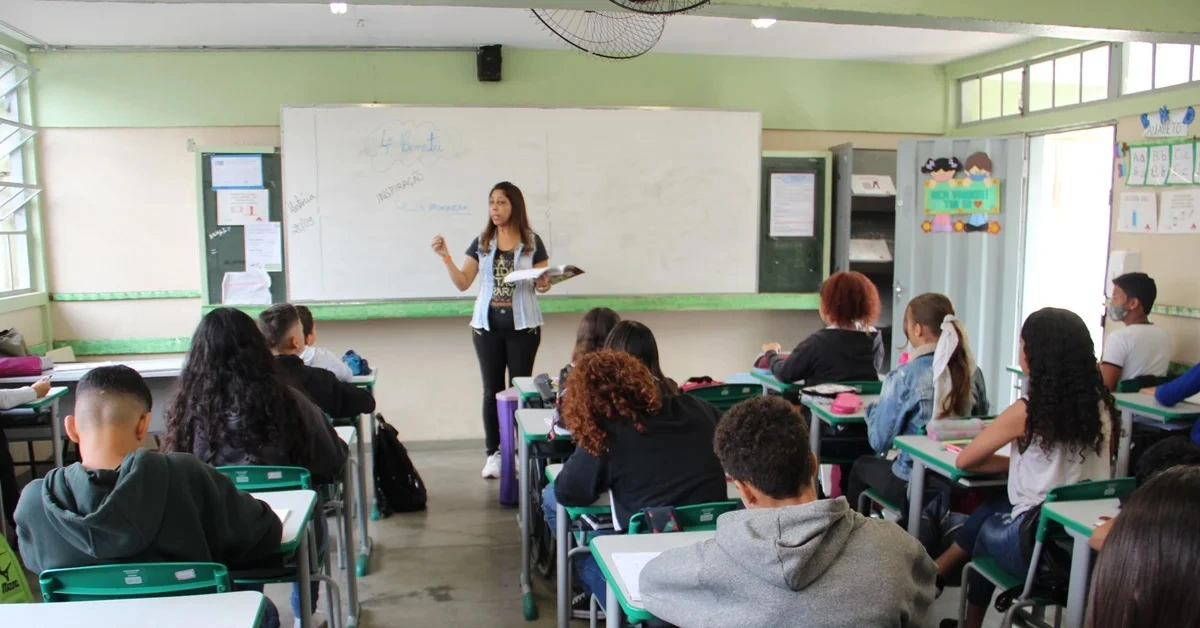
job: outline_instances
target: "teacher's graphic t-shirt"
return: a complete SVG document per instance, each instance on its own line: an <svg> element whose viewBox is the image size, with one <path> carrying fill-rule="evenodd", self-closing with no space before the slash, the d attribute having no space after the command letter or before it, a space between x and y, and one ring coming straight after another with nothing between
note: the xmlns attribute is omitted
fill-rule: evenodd
<svg viewBox="0 0 1200 628"><path fill-rule="evenodd" d="M514 250L498 250L493 258L493 272L494 286L489 309L489 327L494 330L499 329L515 329L515 323L512 307L515 284L504 283L504 277L516 270ZM540 236L535 234L535 250L532 257L534 265L548 260L548 254ZM479 261L480 257L478 236L471 243L465 254ZM485 268L480 270L486 272Z"/></svg>

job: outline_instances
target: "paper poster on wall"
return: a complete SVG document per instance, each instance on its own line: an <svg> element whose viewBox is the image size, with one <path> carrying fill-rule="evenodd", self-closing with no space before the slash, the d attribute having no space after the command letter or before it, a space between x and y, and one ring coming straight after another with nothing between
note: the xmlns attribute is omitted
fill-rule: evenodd
<svg viewBox="0 0 1200 628"><path fill-rule="evenodd" d="M1149 186L1160 186L1166 184L1170 169L1171 153L1171 146L1167 145L1149 147L1149 164L1145 184Z"/></svg>
<svg viewBox="0 0 1200 628"><path fill-rule="evenodd" d="M1142 233L1157 233L1157 194L1152 191L1139 191L1137 192L1122 192L1120 200L1118 231Z"/></svg>
<svg viewBox="0 0 1200 628"><path fill-rule="evenodd" d="M247 188L263 188L262 155L215 155L210 158L212 182L212 189Z"/></svg>
<svg viewBox="0 0 1200 628"><path fill-rule="evenodd" d="M1195 144L1188 143L1171 145L1171 162L1167 181L1167 185L1191 185L1193 181L1193 174L1195 166Z"/></svg>
<svg viewBox="0 0 1200 628"><path fill-rule="evenodd" d="M865 196L895 196L896 190L892 177L885 175L852 175L851 180L852 193L856 195Z"/></svg>
<svg viewBox="0 0 1200 628"><path fill-rule="evenodd" d="M993 167L990 157L986 153L979 152L968 156L964 169L968 178L945 178L946 166L955 166L958 162L954 158L930 159L921 170L932 177L924 185L924 213L932 218L923 222L922 229L927 232L984 232L995 234L1000 233L1001 227L994 215L1001 213L1000 180L991 176Z"/></svg>
<svg viewBox="0 0 1200 628"><path fill-rule="evenodd" d="M812 173L771 173L769 237L810 237L814 235L816 174Z"/></svg>
<svg viewBox="0 0 1200 628"><path fill-rule="evenodd" d="M1166 234L1191 234L1200 233L1200 188L1181 190L1168 190L1161 193L1161 213L1158 223L1158 232Z"/></svg>
<svg viewBox="0 0 1200 628"><path fill-rule="evenodd" d="M269 220L269 194L267 189L225 189L216 191L217 203L217 225L241 225L266 222Z"/></svg>
<svg viewBox="0 0 1200 628"><path fill-rule="evenodd" d="M1165 104L1157 112L1140 115L1140 121L1143 127L1143 136L1149 138L1159 138L1186 137L1189 133L1189 125L1195 121L1196 113L1193 107L1178 108L1172 111Z"/></svg>
<svg viewBox="0 0 1200 628"><path fill-rule="evenodd" d="M1130 186L1138 186L1145 185L1147 176L1149 156L1149 147L1135 147L1129 149L1129 173L1126 184Z"/></svg>
<svg viewBox="0 0 1200 628"><path fill-rule="evenodd" d="M222 280L222 305L270 305L272 300L270 289L272 280L264 269L251 269L243 272L226 272Z"/></svg>
<svg viewBox="0 0 1200 628"><path fill-rule="evenodd" d="M1195 184L1200 185L1200 143L1195 143L1193 146L1193 154L1195 157L1193 167L1193 172L1192 179Z"/></svg>
<svg viewBox="0 0 1200 628"><path fill-rule="evenodd" d="M282 271L282 235L280 222L264 222L260 223L247 224L244 228L245 261L247 269L259 269L271 272L277 272Z"/></svg>

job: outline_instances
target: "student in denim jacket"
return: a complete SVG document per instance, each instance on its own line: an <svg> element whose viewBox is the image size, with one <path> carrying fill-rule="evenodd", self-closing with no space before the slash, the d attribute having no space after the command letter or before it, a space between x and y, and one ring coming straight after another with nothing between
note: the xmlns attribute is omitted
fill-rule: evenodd
<svg viewBox="0 0 1200 628"><path fill-rule="evenodd" d="M931 419L986 415L989 409L984 377L974 363L962 325L955 317L952 302L943 294L927 293L914 298L908 305L905 316L904 331L913 349L906 364L889 373L883 386L879 402L868 407L866 413L869 440L873 449L881 456L889 451L896 436L923 434ZM912 467L910 454L901 452L895 461L876 456L863 456L856 461L851 472L847 496L852 507L856 507L861 493L871 487L891 503L904 503Z"/></svg>

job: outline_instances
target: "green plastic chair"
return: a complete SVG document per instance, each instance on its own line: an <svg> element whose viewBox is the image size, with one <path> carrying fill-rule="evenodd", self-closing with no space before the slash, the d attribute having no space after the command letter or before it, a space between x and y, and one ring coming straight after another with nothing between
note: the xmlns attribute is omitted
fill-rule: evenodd
<svg viewBox="0 0 1200 628"><path fill-rule="evenodd" d="M1173 378L1168 377L1146 376L1131 379L1119 381L1116 388L1115 392L1120 393L1134 393L1139 392L1143 389L1156 387L1169 381Z"/></svg>
<svg viewBox="0 0 1200 628"><path fill-rule="evenodd" d="M689 390L687 394L705 401L712 405L722 412L726 411L742 401L761 396L766 392L762 384L720 384L722 385L706 386Z"/></svg>
<svg viewBox="0 0 1200 628"><path fill-rule="evenodd" d="M715 529L717 520L720 515L737 509L742 502L735 500L679 507L675 509L676 517L679 523L685 531L706 531ZM628 534L642 534L648 527L645 514L639 511L631 517L628 528Z"/></svg>
<svg viewBox="0 0 1200 628"><path fill-rule="evenodd" d="M39 579L43 600L47 602L65 602L196 595L229 592L233 590L228 570L225 566L215 563L144 563L118 564L48 570L41 573Z"/></svg>
<svg viewBox="0 0 1200 628"><path fill-rule="evenodd" d="M218 471L231 479L239 490L251 493L260 492L273 492L291 490L312 490L311 474L307 469L300 467L247 465L249 466L225 466L217 467Z"/></svg>

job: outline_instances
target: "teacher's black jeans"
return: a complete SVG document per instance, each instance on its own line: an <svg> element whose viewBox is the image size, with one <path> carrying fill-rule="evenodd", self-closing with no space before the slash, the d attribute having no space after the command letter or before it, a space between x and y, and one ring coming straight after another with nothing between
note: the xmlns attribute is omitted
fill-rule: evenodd
<svg viewBox="0 0 1200 628"><path fill-rule="evenodd" d="M493 330L472 329L473 342L480 366L483 386L482 415L488 456L498 452L500 445L500 427L497 412L496 394L506 389L513 377L530 377L540 342L540 328L518 330L492 325Z"/></svg>

